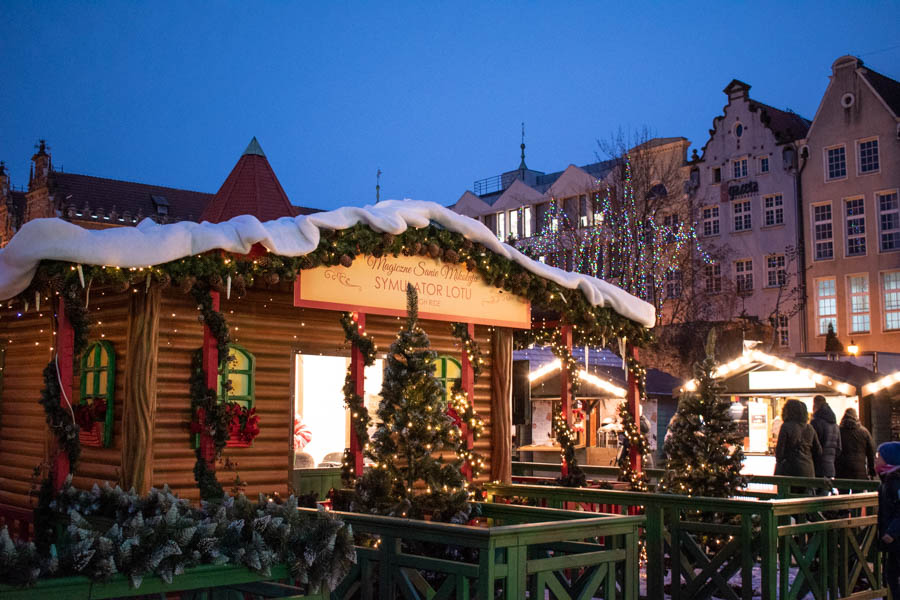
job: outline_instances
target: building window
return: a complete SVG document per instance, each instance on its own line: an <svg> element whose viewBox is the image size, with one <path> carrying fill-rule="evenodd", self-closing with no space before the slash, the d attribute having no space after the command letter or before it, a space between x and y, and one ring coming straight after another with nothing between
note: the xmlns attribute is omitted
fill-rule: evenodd
<svg viewBox="0 0 900 600"><path fill-rule="evenodd" d="M859 172L862 174L873 173L879 171L878 139L870 139L859 143L858 147L859 153Z"/></svg>
<svg viewBox="0 0 900 600"><path fill-rule="evenodd" d="M769 172L769 157L765 156L759 158L759 170L760 174L764 174Z"/></svg>
<svg viewBox="0 0 900 600"><path fill-rule="evenodd" d="M900 204L897 191L891 192L882 192L876 194L876 203L879 209L880 239L880 251L892 251L900 249Z"/></svg>
<svg viewBox="0 0 900 600"><path fill-rule="evenodd" d="M229 344L228 349L228 359L221 362L219 370L219 378L217 388L217 394L220 401L225 402L237 402L247 409L252 408L255 395L255 357L244 348L235 344Z"/></svg>
<svg viewBox="0 0 900 600"><path fill-rule="evenodd" d="M665 237L666 243L670 244L675 243L677 235L681 227L681 222L677 214L663 216L663 224L665 232Z"/></svg>
<svg viewBox="0 0 900 600"><path fill-rule="evenodd" d="M461 379L462 370L460 362L453 357L441 355L436 358L435 365L435 377L439 380L444 391L445 400L449 402L449 395L452 391L453 385Z"/></svg>
<svg viewBox="0 0 900 600"><path fill-rule="evenodd" d="M717 167L712 169L712 173L713 183L720 183L721 181L721 168Z"/></svg>
<svg viewBox="0 0 900 600"><path fill-rule="evenodd" d="M496 228L497 238L501 241L506 241L506 216L505 212L497 212L496 215Z"/></svg>
<svg viewBox="0 0 900 600"><path fill-rule="evenodd" d="M751 205L751 200L742 200L733 202L734 230L736 232L752 230Z"/></svg>
<svg viewBox="0 0 900 600"><path fill-rule="evenodd" d="M785 255L773 255L767 257L767 287L777 287L785 285L786 281L785 259Z"/></svg>
<svg viewBox="0 0 900 600"><path fill-rule="evenodd" d="M827 333L829 324L834 328L835 334L838 331L837 318L836 280L832 278L820 279L816 281L816 299L818 326L818 335L824 335Z"/></svg>
<svg viewBox="0 0 900 600"><path fill-rule="evenodd" d="M790 345L789 324L789 318L785 315L777 315L777 337L779 346L786 347Z"/></svg>
<svg viewBox="0 0 900 600"><path fill-rule="evenodd" d="M116 371L115 354L112 344L104 340L92 342L81 356L80 369L80 397L75 409L77 415L76 419L81 427L81 440L84 445L109 447L112 441L114 415L113 411L115 387L115 375ZM78 419L83 415L84 419Z"/></svg>
<svg viewBox="0 0 900 600"><path fill-rule="evenodd" d="M868 275L857 275L848 277L848 285L850 293L850 329L851 333L866 333L870 331L870 312Z"/></svg>
<svg viewBox="0 0 900 600"><path fill-rule="evenodd" d="M776 194L764 197L764 217L765 226L769 226L782 225L784 222L784 217L783 198L781 194Z"/></svg>
<svg viewBox="0 0 900 600"><path fill-rule="evenodd" d="M748 174L748 160L745 156L744 158L736 159L732 161L733 171L733 178L737 179L738 178L746 177Z"/></svg>
<svg viewBox="0 0 900 600"><path fill-rule="evenodd" d="M710 206L702 208L702 230L704 236L711 236L719 234L719 206Z"/></svg>
<svg viewBox="0 0 900 600"><path fill-rule="evenodd" d="M840 179L846 177L846 158L845 147L842 145L835 147L826 149L827 169L827 180Z"/></svg>
<svg viewBox="0 0 900 600"><path fill-rule="evenodd" d="M705 275L705 282L706 292L709 294L716 294L722 292L722 284L721 265L717 264L709 264L704 267Z"/></svg>
<svg viewBox="0 0 900 600"><path fill-rule="evenodd" d="M681 271L676 269L668 271L665 276L666 296L669 299L673 299L680 298L682 292Z"/></svg>
<svg viewBox="0 0 900 600"><path fill-rule="evenodd" d="M523 212L523 234L525 238L531 237L533 234L533 206L526 206L522 208Z"/></svg>
<svg viewBox="0 0 900 600"><path fill-rule="evenodd" d="M747 292L752 292L753 288L753 267L751 259L741 260L735 261L735 280L738 293Z"/></svg>
<svg viewBox="0 0 900 600"><path fill-rule="evenodd" d="M509 225L509 232L510 236L514 239L518 239L519 235L519 226L518 209L508 211Z"/></svg>
<svg viewBox="0 0 900 600"><path fill-rule="evenodd" d="M845 199L846 228L847 242L847 256L861 256L866 254L865 221L865 217L864 198Z"/></svg>
<svg viewBox="0 0 900 600"><path fill-rule="evenodd" d="M739 122L735 125L734 132L735 136L739 138L742 137L743 132L744 130L744 126L740 123Z"/></svg>
<svg viewBox="0 0 900 600"><path fill-rule="evenodd" d="M895 330L900 329L900 271L883 273L883 300L885 316L885 330Z"/></svg>
<svg viewBox="0 0 900 600"><path fill-rule="evenodd" d="M831 203L827 204L813 205L814 232L815 240L815 259L820 260L833 259L833 239L832 218Z"/></svg>
<svg viewBox="0 0 900 600"><path fill-rule="evenodd" d="M581 227L586 227L590 224L591 220L590 208L586 195L579 196L579 222Z"/></svg>

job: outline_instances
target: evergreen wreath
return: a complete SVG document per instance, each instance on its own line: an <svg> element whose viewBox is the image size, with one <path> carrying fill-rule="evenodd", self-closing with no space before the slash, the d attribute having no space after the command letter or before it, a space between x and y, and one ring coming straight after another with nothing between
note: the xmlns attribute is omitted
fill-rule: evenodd
<svg viewBox="0 0 900 600"><path fill-rule="evenodd" d="M368 447L369 439L368 430L371 420L362 396L356 393L356 381L353 375L352 363L348 368L343 388L344 404L351 412L351 426L360 450L364 450ZM350 312L343 312L340 321L345 333L345 340L360 351L363 360L364 366L368 367L374 364L377 348L372 338L368 337L365 333L361 334L359 325ZM355 473L355 458L348 447L343 454L341 478L348 487L352 486L359 474Z"/></svg>

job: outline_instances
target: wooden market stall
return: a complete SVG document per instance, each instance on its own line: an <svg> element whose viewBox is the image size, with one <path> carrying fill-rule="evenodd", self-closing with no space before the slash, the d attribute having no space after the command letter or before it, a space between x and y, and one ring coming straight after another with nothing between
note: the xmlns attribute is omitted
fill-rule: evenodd
<svg viewBox="0 0 900 600"><path fill-rule="evenodd" d="M362 468L366 424L362 408L377 402L378 363L399 329L407 281L419 289L421 322L439 356L437 373L448 392L459 379L463 401L453 407L463 423L468 450L483 469L471 478L508 481L510 468L510 399L513 331L530 329L532 305L558 318L557 340L571 349L573 327L577 338L627 339L629 348L641 343L654 320L653 307L604 282L543 265L500 243L483 225L430 202L392 201L365 208L349 208L262 223L248 215L222 223L143 224L139 227L89 231L56 218L28 222L0 254L0 368L0 505L30 508L41 477L48 472L58 487L70 472L79 488L108 480L141 491L166 484L183 497L198 499L218 484L227 491L287 494L294 470L328 468L344 461L357 473ZM635 406L639 380L631 376L627 385Z"/></svg>

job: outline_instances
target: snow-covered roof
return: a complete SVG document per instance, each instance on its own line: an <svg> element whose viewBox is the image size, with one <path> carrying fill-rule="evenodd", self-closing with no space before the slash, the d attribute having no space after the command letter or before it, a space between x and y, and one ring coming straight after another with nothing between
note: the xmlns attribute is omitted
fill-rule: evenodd
<svg viewBox="0 0 900 600"><path fill-rule="evenodd" d="M608 307L623 316L650 328L655 324L655 310L653 306L602 280L583 274L567 272L531 259L512 247L499 241L489 229L479 222L433 202L406 200L392 200L365 207L344 207L331 211L261 222L253 216L242 215L221 223L183 222L161 225L147 218L137 226L89 230L60 219L38 219L27 222L0 253L0 299L10 298L27 289L41 260L59 260L82 264L119 266L123 268L151 266L218 249L238 254L247 254L255 243L259 243L271 253L288 256L300 256L316 250L320 239L320 229L339 230L363 223L378 231L400 234L409 227L422 228L433 222L520 264L529 271L566 288L580 290L592 305Z"/></svg>

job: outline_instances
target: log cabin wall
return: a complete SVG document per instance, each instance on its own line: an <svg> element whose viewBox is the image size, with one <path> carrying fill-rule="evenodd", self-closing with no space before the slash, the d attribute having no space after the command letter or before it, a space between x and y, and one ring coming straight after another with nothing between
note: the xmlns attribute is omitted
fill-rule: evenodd
<svg viewBox="0 0 900 600"><path fill-rule="evenodd" d="M52 357L52 348L55 342L53 335L55 328L52 310L48 310L50 301L45 301L40 312L32 306L26 313L21 305L0 310L0 346L5 347L0 396L0 503L21 507L32 507L38 499L29 495L33 485L39 486L42 475L33 478L34 469L46 461L49 437L43 408L39 403L43 382L43 371Z"/></svg>

